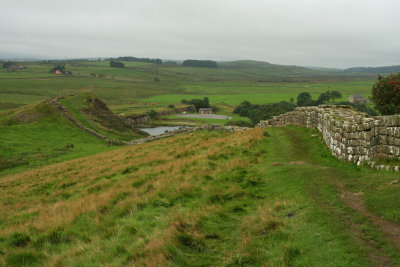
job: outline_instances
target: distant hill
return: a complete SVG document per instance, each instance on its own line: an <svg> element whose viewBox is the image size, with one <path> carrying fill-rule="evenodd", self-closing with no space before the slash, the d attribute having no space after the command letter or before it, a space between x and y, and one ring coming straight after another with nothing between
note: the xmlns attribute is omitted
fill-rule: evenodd
<svg viewBox="0 0 400 267"><path fill-rule="evenodd" d="M218 63L220 68L233 69L240 69L257 70L255 69L261 70L264 75L268 74L281 76L280 75L313 75L318 74L321 72L293 65L284 65L272 64L268 62L249 60L237 60L239 61L224 62Z"/></svg>
<svg viewBox="0 0 400 267"><path fill-rule="evenodd" d="M367 73L384 74L395 73L400 72L400 65L395 65L393 66L372 67L356 67L345 69L344 72L351 73Z"/></svg>
<svg viewBox="0 0 400 267"><path fill-rule="evenodd" d="M332 72L341 72L345 71L343 69L335 68L320 67L310 66L303 66L308 69L317 71Z"/></svg>

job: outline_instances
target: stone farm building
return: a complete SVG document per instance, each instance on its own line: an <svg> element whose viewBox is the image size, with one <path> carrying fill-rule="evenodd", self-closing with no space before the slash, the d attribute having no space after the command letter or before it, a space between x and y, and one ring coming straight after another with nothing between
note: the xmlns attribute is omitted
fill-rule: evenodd
<svg viewBox="0 0 400 267"><path fill-rule="evenodd" d="M199 114L212 114L212 108L200 108L199 110Z"/></svg>
<svg viewBox="0 0 400 267"><path fill-rule="evenodd" d="M355 104L363 103L367 102L366 101L363 95L351 95L348 97L348 101Z"/></svg>

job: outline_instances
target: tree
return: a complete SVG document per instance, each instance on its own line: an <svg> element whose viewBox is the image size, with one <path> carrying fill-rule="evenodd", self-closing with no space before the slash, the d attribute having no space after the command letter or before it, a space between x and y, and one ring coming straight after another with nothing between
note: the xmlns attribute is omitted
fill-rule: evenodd
<svg viewBox="0 0 400 267"><path fill-rule="evenodd" d="M61 72L62 73L66 72L65 71L65 66L63 65L58 65L54 66L54 67L50 69L50 73L55 73L57 70Z"/></svg>
<svg viewBox="0 0 400 267"><path fill-rule="evenodd" d="M154 81L156 82L160 82L160 81L159 77L155 76L157 77L154 77Z"/></svg>
<svg viewBox="0 0 400 267"><path fill-rule="evenodd" d="M375 106L379 111L383 115L391 115L400 113L400 73L395 74L391 74L386 77L379 75L377 80L372 88L372 101L374 102Z"/></svg>
<svg viewBox="0 0 400 267"><path fill-rule="evenodd" d="M242 110L247 110L251 105L252 104L248 101L243 101L240 105L235 108L233 112L235 114L240 114Z"/></svg>
<svg viewBox="0 0 400 267"><path fill-rule="evenodd" d="M312 99L311 95L307 92L301 92L297 97L297 106L311 106L315 105L315 103Z"/></svg>
<svg viewBox="0 0 400 267"><path fill-rule="evenodd" d="M209 101L208 97L204 97L203 100L203 106L206 107L210 107L209 102Z"/></svg>
<svg viewBox="0 0 400 267"><path fill-rule="evenodd" d="M125 61L136 62L153 63L157 64L161 64L163 63L162 60L157 58L157 59L144 58L140 58L129 56L125 56L123 57L118 57L117 60Z"/></svg>
<svg viewBox="0 0 400 267"><path fill-rule="evenodd" d="M328 102L332 102L336 100L334 99L340 98L342 97L341 93L337 91L328 91L324 93L321 93L317 101L318 106L320 104L322 104Z"/></svg>
<svg viewBox="0 0 400 267"><path fill-rule="evenodd" d="M277 103L273 103L261 105L253 105L247 101L243 101L239 106L235 108L234 113L250 118L253 124L257 124L260 120L264 120L283 113L294 110L295 105L288 102L284 101Z"/></svg>
<svg viewBox="0 0 400 267"><path fill-rule="evenodd" d="M148 114L151 119L154 119L158 117L158 114L155 110L151 109L148 113Z"/></svg>
<svg viewBox="0 0 400 267"><path fill-rule="evenodd" d="M318 99L316 103L318 105L322 104L326 102L328 102L332 99L331 96L330 92L328 91L329 92L322 93L320 94Z"/></svg>
<svg viewBox="0 0 400 267"><path fill-rule="evenodd" d="M201 108L206 108L210 107L209 101L208 97L204 97L203 100L199 99L194 99L190 100L182 99L181 102L183 104L190 104L195 106L196 110L199 110Z"/></svg>
<svg viewBox="0 0 400 267"><path fill-rule="evenodd" d="M116 61L112 61L114 60L110 61L110 67L119 68L123 68L125 67L124 63Z"/></svg>
<svg viewBox="0 0 400 267"><path fill-rule="evenodd" d="M10 66L16 64L14 62L8 61L3 63L3 68L6 69Z"/></svg>
<svg viewBox="0 0 400 267"><path fill-rule="evenodd" d="M333 99L341 98L342 96L340 92L338 91L331 91L331 96L332 94Z"/></svg>

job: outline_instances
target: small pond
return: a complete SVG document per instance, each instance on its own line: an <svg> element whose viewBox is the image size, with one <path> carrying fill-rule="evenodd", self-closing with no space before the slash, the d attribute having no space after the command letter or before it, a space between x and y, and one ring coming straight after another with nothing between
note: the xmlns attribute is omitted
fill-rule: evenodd
<svg viewBox="0 0 400 267"><path fill-rule="evenodd" d="M182 127L180 126L159 126L161 127L147 128L140 128L142 131L147 133L152 136L159 135L165 133L167 131L173 131L178 129Z"/></svg>

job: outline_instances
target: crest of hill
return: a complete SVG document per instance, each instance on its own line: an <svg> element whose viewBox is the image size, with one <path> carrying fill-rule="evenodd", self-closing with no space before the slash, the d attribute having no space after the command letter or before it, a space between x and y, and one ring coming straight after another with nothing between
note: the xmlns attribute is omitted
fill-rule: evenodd
<svg viewBox="0 0 400 267"><path fill-rule="evenodd" d="M2 112L0 119L0 126L9 126L34 123L47 119L48 123L54 123L56 129L59 122L57 119L48 120L48 118L55 118L61 116L65 116L71 121L75 121L82 125L111 139L129 141L137 138L144 134L135 128L124 118L113 113L102 100L92 93L88 92L84 92L72 96L56 97L57 101L65 108L63 112L53 104L55 99L43 101L18 108Z"/></svg>
<svg viewBox="0 0 400 267"><path fill-rule="evenodd" d="M107 106L105 102L104 102L94 94L90 92L84 92L75 95L62 98L59 102L68 109L73 118L83 125L111 139L126 141L129 141L137 138L145 134L134 127L124 118L113 113Z"/></svg>
<svg viewBox="0 0 400 267"><path fill-rule="evenodd" d="M109 144L120 144L147 135L131 125L123 118L110 111L105 103L95 95L91 93L81 93L73 96L61 96L0 113L0 131L2 138L0 148L0 173L6 170L12 172L14 168L30 168L36 166L97 153L111 148Z"/></svg>
<svg viewBox="0 0 400 267"><path fill-rule="evenodd" d="M0 121L0 126L10 126L24 124L29 124L37 121L45 117L51 116L56 113L56 109L47 101L42 101L37 103L36 103L9 110L1 112Z"/></svg>
<svg viewBox="0 0 400 267"><path fill-rule="evenodd" d="M306 68L293 65L294 66L280 65L276 64L272 64L268 62L249 60L237 60L239 61L224 62L218 63L220 68L233 69L241 69L258 70L263 71L263 74L279 75L297 75L301 74L306 75L313 75L318 74L321 72L312 70Z"/></svg>

